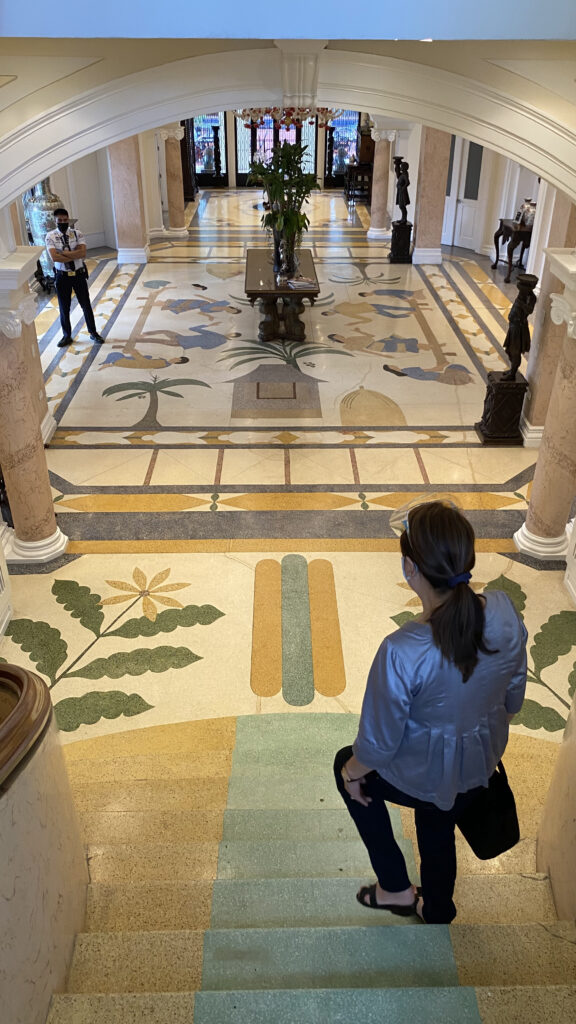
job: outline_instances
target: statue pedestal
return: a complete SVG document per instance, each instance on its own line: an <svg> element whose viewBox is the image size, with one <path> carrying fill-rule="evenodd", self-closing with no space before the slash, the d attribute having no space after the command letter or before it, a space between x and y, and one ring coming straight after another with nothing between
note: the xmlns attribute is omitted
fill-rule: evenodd
<svg viewBox="0 0 576 1024"><path fill-rule="evenodd" d="M503 372L499 371L488 372L488 382L482 418L474 427L483 445L518 446L523 445L524 439L519 426L523 403L528 383L521 374L516 373L516 380L502 380Z"/></svg>
<svg viewBox="0 0 576 1024"><path fill-rule="evenodd" d="M388 256L390 263L412 263L412 257L410 252L412 224L408 222L394 221L392 224L392 233L391 250Z"/></svg>

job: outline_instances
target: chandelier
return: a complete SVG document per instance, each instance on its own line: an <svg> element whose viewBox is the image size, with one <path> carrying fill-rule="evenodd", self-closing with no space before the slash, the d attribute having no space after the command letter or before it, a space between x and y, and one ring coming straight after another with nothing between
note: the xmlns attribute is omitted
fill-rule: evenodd
<svg viewBox="0 0 576 1024"><path fill-rule="evenodd" d="M310 106L312 107L267 107L245 108L236 112L236 116L243 123L246 128L261 127L265 126L265 118L271 117L275 125L287 127L300 126L306 122L313 125L316 118L318 118L318 127L328 128L329 123L340 115L342 110L324 107Z"/></svg>

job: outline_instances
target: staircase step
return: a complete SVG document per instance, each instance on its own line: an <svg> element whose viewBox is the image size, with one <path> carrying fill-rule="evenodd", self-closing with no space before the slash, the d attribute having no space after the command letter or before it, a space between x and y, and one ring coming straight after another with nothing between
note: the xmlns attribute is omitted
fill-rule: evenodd
<svg viewBox="0 0 576 1024"><path fill-rule="evenodd" d="M247 878L224 879L220 874L214 885L211 927L220 929L343 926L379 926L391 924L414 923L412 918L401 918L396 915L362 908L355 899L356 892L370 877L370 867L363 876L327 877L308 878L304 877ZM556 917L548 880L521 879L514 876L465 876L458 880L455 899L458 910L457 923L517 923L556 922Z"/></svg>
<svg viewBox="0 0 576 1024"><path fill-rule="evenodd" d="M415 988L361 989L270 991L199 992L196 996L194 1024L269 1024L273 1022L295 1024L348 1024L354 1020L366 1024L396 1024L413 1020L425 1024L481 1024L474 991L466 988Z"/></svg>
<svg viewBox="0 0 576 1024"><path fill-rule="evenodd" d="M213 882L209 881L167 882L147 882L121 885L101 884L92 884L88 887L85 932L185 930L206 929L210 924Z"/></svg>
<svg viewBox="0 0 576 1024"><path fill-rule="evenodd" d="M202 974L202 957L204 933L200 931L174 931L140 932L119 932L81 933L77 937L68 982L68 993L191 992L199 988Z"/></svg>
<svg viewBox="0 0 576 1024"><path fill-rule="evenodd" d="M70 764L79 760L121 757L136 757L141 755L144 748L149 755L157 753L183 755L206 751L222 750L231 752L235 744L236 722L235 717L222 717L128 730L94 738L65 744L64 749L66 761Z"/></svg>
<svg viewBox="0 0 576 1024"><path fill-rule="evenodd" d="M450 930L461 986L500 986L531 985L536 979L539 985L571 985L576 977L576 925L572 922L558 922L548 924L493 925L455 924Z"/></svg>
<svg viewBox="0 0 576 1024"><path fill-rule="evenodd" d="M272 880L252 879L223 880L219 878L214 883L211 922L211 929L278 928L376 926L415 924L414 918L363 909L355 898L356 891L368 880L366 876L339 878L276 878Z"/></svg>
<svg viewBox="0 0 576 1024"><path fill-rule="evenodd" d="M130 883L152 881L183 881L212 879L216 877L218 858L218 842L198 842L192 843L124 844L90 844L87 851L91 881L95 883Z"/></svg>
<svg viewBox="0 0 576 1024"><path fill-rule="evenodd" d="M576 984L563 986L551 985L539 987L488 987L476 989L476 996L483 1024L566 1024L576 1021Z"/></svg>
<svg viewBox="0 0 576 1024"><path fill-rule="evenodd" d="M262 750L267 747L276 750L279 757L283 759L283 751L288 749L303 754L310 749L331 752L332 759L339 748L353 743L357 733L359 715L348 713L289 713L243 716L237 719L235 759L242 752L251 749Z"/></svg>
<svg viewBox="0 0 576 1024"><path fill-rule="evenodd" d="M343 808L344 804L335 784L331 769L322 774L294 769L278 768L268 771L259 771L251 767L234 769L230 778L227 807L231 809L302 809Z"/></svg>
<svg viewBox="0 0 576 1024"><path fill-rule="evenodd" d="M263 840L301 839L318 840L357 839L358 835L356 828L346 808L342 804L342 808L304 809L287 809L251 810L229 809L224 812L222 839L227 840L252 840L256 836ZM390 808L390 813L395 835L402 838L400 814L398 808Z"/></svg>
<svg viewBox="0 0 576 1024"><path fill-rule="evenodd" d="M227 879L234 878L292 878L305 877L312 878L371 875L371 868L366 849L360 840L339 840L332 841L278 840L273 842L236 840L221 842L218 861L218 877ZM416 882L418 878L412 842L399 838L398 843L404 855L410 877Z"/></svg>
<svg viewBox="0 0 576 1024"><path fill-rule="evenodd" d="M183 779L196 778L200 776L229 776L232 762L232 755L230 751L207 751L202 750L186 754L167 753L145 754L129 757L117 757L97 759L77 759L68 763L68 771L74 785L91 784L96 778L100 782L117 782L131 780L158 779Z"/></svg>
<svg viewBox="0 0 576 1024"><path fill-rule="evenodd" d="M420 923L401 927L260 929L207 931L205 936L202 990L332 988L435 987L458 986L458 978L448 928L444 926L427 927Z"/></svg>
<svg viewBox="0 0 576 1024"><path fill-rule="evenodd" d="M224 777L215 778L201 775L193 779L155 780L130 780L119 783L108 782L104 783L97 782L77 784L72 780L73 795L79 813L98 811L106 812L159 810L222 808L226 807L228 780Z"/></svg>
<svg viewBox="0 0 576 1024"><path fill-rule="evenodd" d="M195 992L169 993L164 993L126 994L58 995L53 997L51 1008L46 1024L143 1024L192 1024L194 1017Z"/></svg>
<svg viewBox="0 0 576 1024"><path fill-rule="evenodd" d="M526 875L475 875L469 876L461 874L457 878L454 898L458 911L457 923L475 924L490 923L496 924L557 923L557 917L548 877L542 874Z"/></svg>
<svg viewBox="0 0 576 1024"><path fill-rule="evenodd" d="M85 843L145 843L168 839L172 842L185 842L192 843L197 840L218 842L222 836L223 810L208 810L138 811L103 812L95 811L81 813L79 817Z"/></svg>

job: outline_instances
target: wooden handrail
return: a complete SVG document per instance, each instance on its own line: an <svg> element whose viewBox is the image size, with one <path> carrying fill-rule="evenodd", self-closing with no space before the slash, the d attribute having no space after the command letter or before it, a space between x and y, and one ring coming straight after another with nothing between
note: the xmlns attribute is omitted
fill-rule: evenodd
<svg viewBox="0 0 576 1024"><path fill-rule="evenodd" d="M10 783L10 778L27 755L43 732L51 717L52 705L48 688L39 676L18 666L9 664L0 664L0 684L5 690L12 691L17 701L14 707L0 724L0 786L5 790Z"/></svg>

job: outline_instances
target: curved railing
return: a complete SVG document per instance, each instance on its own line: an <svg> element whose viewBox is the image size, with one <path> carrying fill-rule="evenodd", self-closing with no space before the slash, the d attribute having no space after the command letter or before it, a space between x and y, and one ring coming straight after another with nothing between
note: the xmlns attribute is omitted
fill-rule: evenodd
<svg viewBox="0 0 576 1024"><path fill-rule="evenodd" d="M51 718L52 706L48 688L39 676L15 665L7 664L0 664L0 785L4 791L9 787L12 778L31 752L43 734Z"/></svg>

